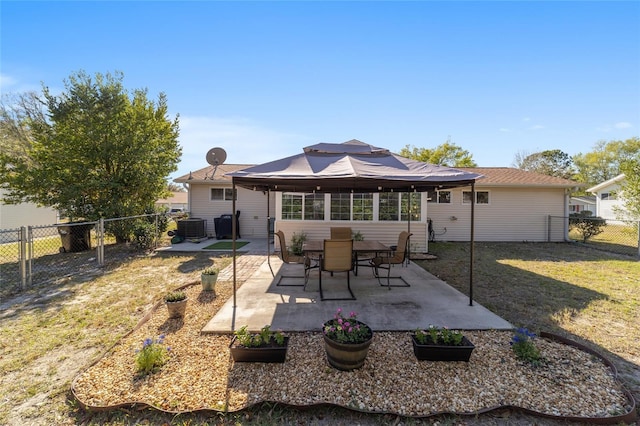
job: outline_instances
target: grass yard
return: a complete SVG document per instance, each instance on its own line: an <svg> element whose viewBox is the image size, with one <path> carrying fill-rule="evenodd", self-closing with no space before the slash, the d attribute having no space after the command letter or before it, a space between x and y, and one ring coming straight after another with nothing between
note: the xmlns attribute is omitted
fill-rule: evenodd
<svg viewBox="0 0 640 426"><path fill-rule="evenodd" d="M431 424L437 420L441 424L561 424L511 412L490 413L473 418L458 419L444 416L425 420L403 419L392 416L363 414L336 408L316 408L300 411L269 404L235 414L200 414L172 416L149 410L140 411L129 409L95 414L85 413L76 406L70 396L70 384L78 372L95 360L132 328L168 290L190 283L198 282L200 269L213 264L222 268L231 262L230 257L215 257L210 253L191 253L183 254L158 253L148 256L138 256L110 265L98 274L76 277L52 287L33 289L0 303L0 424L68 425L75 424L103 425L164 424L189 425L213 424L232 425L300 424L332 425L337 424ZM555 332L590 345L613 360L628 388L640 399L640 355L636 343L640 330L640 261L599 251L576 244L476 243L474 299L514 324L532 329ZM431 243L430 252L439 258L415 262L466 294L468 290L469 245L457 243Z"/></svg>

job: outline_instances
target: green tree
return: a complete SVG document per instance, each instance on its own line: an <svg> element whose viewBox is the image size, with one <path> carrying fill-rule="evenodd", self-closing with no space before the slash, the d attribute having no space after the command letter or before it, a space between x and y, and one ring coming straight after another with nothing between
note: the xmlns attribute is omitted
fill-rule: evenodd
<svg viewBox="0 0 640 426"><path fill-rule="evenodd" d="M640 138L633 137L624 141L618 140L597 142L592 151L585 154L580 153L573 156L573 161L577 169L576 180L587 184L587 187L596 185L612 178L622 173L621 166L624 162L640 158Z"/></svg>
<svg viewBox="0 0 640 426"><path fill-rule="evenodd" d="M448 141L432 149L424 148L419 148L407 145L398 152L401 156L428 163L433 164L452 167L475 167L478 165L473 161L471 153Z"/></svg>
<svg viewBox="0 0 640 426"><path fill-rule="evenodd" d="M521 157L516 156L516 167L520 169L535 172L542 174L568 179L572 178L575 172L573 168L572 160L569 155L558 149L553 149L531 154Z"/></svg>
<svg viewBox="0 0 640 426"><path fill-rule="evenodd" d="M621 188L621 192L623 200L623 204L631 219L640 220L640 156L639 158L631 159L626 161L621 164L621 172L625 174L625 179L622 183Z"/></svg>
<svg viewBox="0 0 640 426"><path fill-rule="evenodd" d="M161 197L167 195L167 176L176 169L181 153L178 143L178 116L173 121L168 119L166 96L162 92L155 103L147 99L147 90L137 89L130 94L122 87L123 73L97 75L93 78L81 71L65 80L65 91L56 97L45 85L41 101L46 112L40 116L26 112L14 116L14 124L24 128L21 143L22 150L3 150L0 154L0 182L7 191L4 202L13 203L28 201L57 209L72 220L82 219L93 220L143 214ZM129 241L131 230L122 229L113 231L118 241ZM11 120L13 116L2 113L2 121ZM8 122L2 125L4 139L4 129L11 128Z"/></svg>

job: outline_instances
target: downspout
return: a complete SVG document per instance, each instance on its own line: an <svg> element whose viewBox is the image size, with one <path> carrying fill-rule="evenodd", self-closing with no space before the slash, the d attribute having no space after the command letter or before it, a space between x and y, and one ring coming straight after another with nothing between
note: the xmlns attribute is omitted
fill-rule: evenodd
<svg viewBox="0 0 640 426"><path fill-rule="evenodd" d="M475 221L475 180L471 185L471 213L470 236L470 254L469 277L469 306L473 306L473 277L474 255Z"/></svg>

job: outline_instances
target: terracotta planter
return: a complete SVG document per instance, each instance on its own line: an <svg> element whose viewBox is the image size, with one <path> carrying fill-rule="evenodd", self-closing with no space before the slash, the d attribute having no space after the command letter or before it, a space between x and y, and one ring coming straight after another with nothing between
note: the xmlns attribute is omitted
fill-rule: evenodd
<svg viewBox="0 0 640 426"><path fill-rule="evenodd" d="M213 275L209 274L201 274L201 279L202 287L203 291L210 291L214 293L214 298L215 296L215 284L217 281L218 274Z"/></svg>
<svg viewBox="0 0 640 426"><path fill-rule="evenodd" d="M235 362L253 362L276 363L283 363L285 362L288 345L289 337L284 337L284 342L283 346L277 345L272 339L271 344L257 347L245 347L236 344L236 336L234 336L230 345L230 351Z"/></svg>
<svg viewBox="0 0 640 426"><path fill-rule="evenodd" d="M181 301L173 302L165 302L169 313L169 318L183 318L185 314L188 298Z"/></svg>
<svg viewBox="0 0 640 426"><path fill-rule="evenodd" d="M371 332L371 337L366 341L362 343L341 343L333 340L324 335L325 349L328 361L331 366L340 370L347 371L361 368L364 364L368 351L368 350L373 338L373 332ZM368 327L366 324L360 323L366 327Z"/></svg>
<svg viewBox="0 0 640 426"><path fill-rule="evenodd" d="M457 346L433 344L432 343L420 344L416 339L415 335L411 335L415 357L419 360L438 361L463 361L468 362L475 346L465 337L463 336L462 345Z"/></svg>

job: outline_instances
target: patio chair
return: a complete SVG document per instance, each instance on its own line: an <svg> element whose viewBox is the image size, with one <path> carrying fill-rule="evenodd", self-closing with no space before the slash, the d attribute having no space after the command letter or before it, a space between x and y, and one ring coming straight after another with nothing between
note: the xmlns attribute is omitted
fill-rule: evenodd
<svg viewBox="0 0 640 426"><path fill-rule="evenodd" d="M400 276L391 276L390 272L393 265L403 264L407 258L407 255L409 243L409 237L413 234L403 230L399 235L396 251L392 256L382 256L376 257L371 261L371 265L374 269L374 274L378 279L381 286L384 286L380 280L379 269L387 269L387 283L386 285L390 291L390 287L408 287L411 285ZM391 279L400 279L404 284L391 285Z"/></svg>
<svg viewBox="0 0 640 426"><path fill-rule="evenodd" d="M331 227L330 230L330 238L333 239L352 239L352 231L350 227Z"/></svg>
<svg viewBox="0 0 640 426"><path fill-rule="evenodd" d="M312 259L309 257L294 255L290 253L286 245L286 238L282 230L275 232L279 240L281 259L285 264L300 264L304 265L304 276L291 276L281 275L280 278L276 284L278 286L300 286L305 287L308 280L310 270L319 266L315 265L312 265ZM289 279L304 279L304 284L281 284L281 281L286 278Z"/></svg>
<svg viewBox="0 0 640 426"><path fill-rule="evenodd" d="M351 289L350 284L350 272L354 269L353 254L353 239L332 239L328 240L324 239L323 250L320 256L319 261L319 286L320 298L322 301L327 300L357 300ZM330 273L346 272L347 276L347 289L351 297L339 298L325 298L323 294L322 281L322 271L332 272Z"/></svg>

